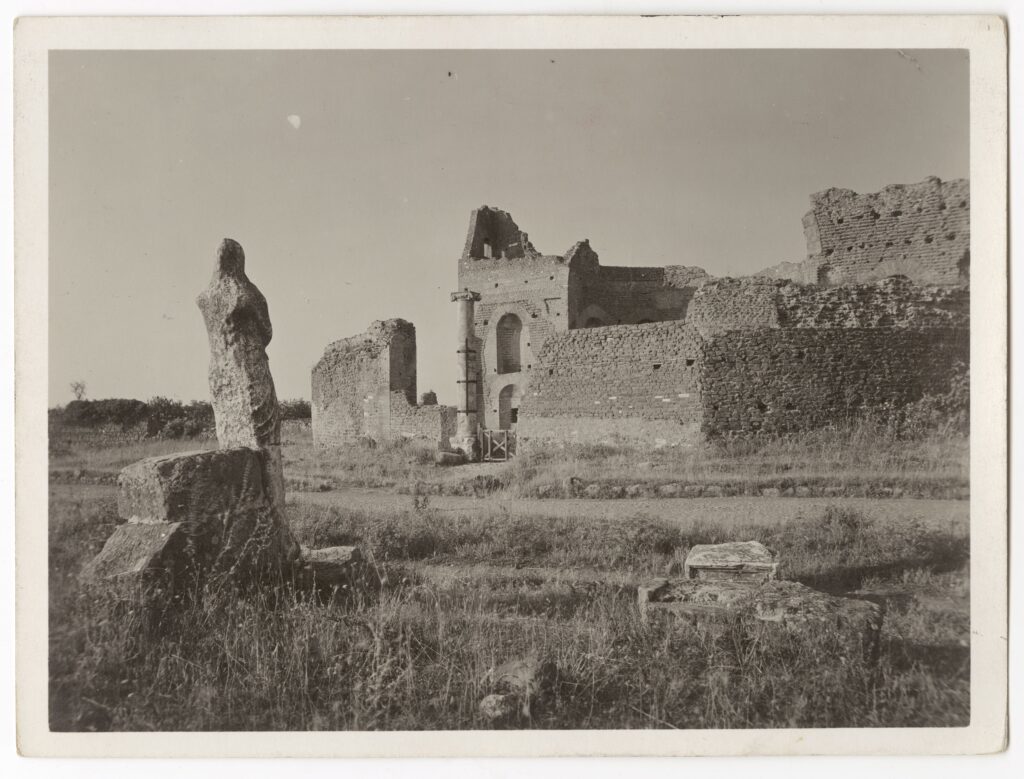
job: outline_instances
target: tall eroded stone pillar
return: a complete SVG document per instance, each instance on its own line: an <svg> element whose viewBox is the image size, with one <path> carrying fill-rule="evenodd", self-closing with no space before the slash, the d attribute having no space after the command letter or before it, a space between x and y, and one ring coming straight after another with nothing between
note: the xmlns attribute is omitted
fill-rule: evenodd
<svg viewBox="0 0 1024 779"><path fill-rule="evenodd" d="M224 239L219 248L216 267L210 284L196 299L207 329L210 349L209 382L220 448L245 447L262 450L264 466L263 480L272 509L270 520L274 526L269 529L272 551L288 562L298 557L299 549L287 526L280 435L280 411L265 349L273 336L266 299L246 275L244 250L235 240Z"/></svg>
<svg viewBox="0 0 1024 779"><path fill-rule="evenodd" d="M457 416L456 434L450 442L453 449L463 452L468 460L477 460L479 452L478 434L477 402L479 382L477 353L475 348L474 313L474 305L481 297L479 293L466 290L452 293L451 300L458 304L457 334L457 361L458 367L456 412Z"/></svg>

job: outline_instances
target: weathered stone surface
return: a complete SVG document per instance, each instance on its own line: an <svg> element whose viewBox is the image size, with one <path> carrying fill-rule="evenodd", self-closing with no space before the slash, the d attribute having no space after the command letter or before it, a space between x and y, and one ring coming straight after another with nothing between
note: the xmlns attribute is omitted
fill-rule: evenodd
<svg viewBox="0 0 1024 779"><path fill-rule="evenodd" d="M361 577L364 565L364 557L359 547L353 546L335 546L318 549L302 549L301 560L302 575L311 584L328 587L341 587L353 584Z"/></svg>
<svg viewBox="0 0 1024 779"><path fill-rule="evenodd" d="M776 626L798 634L819 627L831 628L856 639L871 652L875 651L883 617L882 608L870 601L829 595L795 582L774 580L755 585L742 581L711 581L684 578L656 580L638 588L638 604L642 615L646 618L659 614L676 616L691 624L737 619L752 623Z"/></svg>
<svg viewBox="0 0 1024 779"><path fill-rule="evenodd" d="M266 299L245 274L245 258L241 245L230 239L224 239L218 251L217 265L209 285L197 299L207 330L210 349L209 381L219 443L222 448L241 446L260 449L262 454L264 490L270 505L269 521L273 527L269 533L264 531L262 517L259 523L259 543L270 545L264 552L268 560L277 557L281 563L292 563L298 558L299 548L287 526L282 457L280 449L280 411L265 349L273 336Z"/></svg>
<svg viewBox="0 0 1024 779"><path fill-rule="evenodd" d="M518 708L518 713L524 717L531 716L531 707L552 688L557 676L557 668L551 660L542 660L537 654L531 654L526 657L511 659L491 669L485 681L495 691L496 695L489 696L488 708L495 715L504 712L501 716L488 717L492 719L499 719L503 716L508 716L513 707ZM481 701L481 713L484 713L484 701Z"/></svg>
<svg viewBox="0 0 1024 779"><path fill-rule="evenodd" d="M691 548L684 563L684 577L690 579L732 579L750 581L764 581L776 578L778 563L777 554L755 540L708 545L697 545Z"/></svg>
<svg viewBox="0 0 1024 779"><path fill-rule="evenodd" d="M147 458L124 468L118 477L118 513L123 519L159 522L180 522L268 507L268 500L264 490L262 453L257 449L237 447L211 451L183 453Z"/></svg>
<svg viewBox="0 0 1024 779"><path fill-rule="evenodd" d="M438 451L435 456L435 464L443 466L453 466L465 464L467 460L463 452L458 452Z"/></svg>
<svg viewBox="0 0 1024 779"><path fill-rule="evenodd" d="M172 586L174 578L183 571L189 539L182 523L128 523L117 527L100 552L86 565L79 577L85 583L112 583L131 587Z"/></svg>
<svg viewBox="0 0 1024 779"><path fill-rule="evenodd" d="M500 694L489 694L480 701L478 709L483 719L491 724L502 724L514 719L520 713L521 705L516 696Z"/></svg>
<svg viewBox="0 0 1024 779"><path fill-rule="evenodd" d="M245 446L255 448L280 444L280 417L278 403L265 349L273 336L266 299L245 274L245 258L242 246L230 239L225 239L218 250L217 265L209 286L197 299L207 329L210 351L209 381L219 443L222 447Z"/></svg>

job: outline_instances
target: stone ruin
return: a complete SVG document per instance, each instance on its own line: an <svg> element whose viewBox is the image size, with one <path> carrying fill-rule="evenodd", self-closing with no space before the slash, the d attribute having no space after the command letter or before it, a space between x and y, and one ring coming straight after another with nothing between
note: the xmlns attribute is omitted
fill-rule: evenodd
<svg viewBox="0 0 1024 779"><path fill-rule="evenodd" d="M837 188L813 195L805 223L809 256L750 277L716 279L696 266L622 267L602 265L588 240L578 241L562 256L540 253L509 213L486 205L473 211L458 268L457 404L457 408L415 406L415 330L403 320L375 323L366 334L333 343L313 371L313 435L318 444L343 444L359 438L421 437L474 459L477 430L514 432L521 441L599 443L626 441L646 446L691 445L708 438L791 433L851 419L874 407L901 405L948 391L956 364L969 365L969 186L965 180L945 182L933 177L919 184L891 186L866 196Z"/></svg>
<svg viewBox="0 0 1024 779"><path fill-rule="evenodd" d="M789 635L798 636L820 629L834 631L844 643L873 659L877 657L883 612L878 604L862 599L833 596L798 583L777 579L779 556L758 542L746 541L694 546L686 556L682 577L657 579L638 588L638 606L642 619L669 618L684 626L705 626L713 629L736 623L757 629L779 630Z"/></svg>
<svg viewBox="0 0 1024 779"><path fill-rule="evenodd" d="M416 334L414 325L400 318L373 322L364 333L331 343L312 371L312 428L314 444L322 449L368 439L378 442L406 438L424 439L444 448L455 431L455 408L438 404L434 392L426 392L417 406Z"/></svg>
<svg viewBox="0 0 1024 779"><path fill-rule="evenodd" d="M209 378L219 449L146 458L124 469L119 476L118 513L124 521L82 573L84 581L119 585L147 599L159 593L178 593L216 578L242 584L268 578L297 577L323 584L339 583L354 572L361 558L355 547L336 547L325 550L302 550L289 529L286 512L280 436L280 413L266 350L273 333L265 298L245 274L243 247L228 238L220 246L213 278L197 299L208 333L210 352Z"/></svg>

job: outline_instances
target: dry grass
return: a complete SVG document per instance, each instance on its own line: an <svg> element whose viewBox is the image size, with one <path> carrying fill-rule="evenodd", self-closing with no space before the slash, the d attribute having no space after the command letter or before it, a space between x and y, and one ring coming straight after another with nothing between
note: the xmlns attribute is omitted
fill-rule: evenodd
<svg viewBox="0 0 1024 779"><path fill-rule="evenodd" d="M828 629L798 642L740 625L717 631L641 623L636 612L634 585L695 543L725 540L722 529L697 523L685 526L638 516L627 521L509 516L490 500L472 513L434 513L420 498L403 511L358 512L296 504L289 507L296 533L310 546L359 542L388 582L382 591L324 601L286 589L239 597L207 592L202 601L165 612L158 626L123 602L79 588L73 577L109 534L116 520L110 498L65 498L53 494L50 519L51 726L56 730L457 729L485 727L476 704L490 689L486 671L497 663L532 652L554 662L558 675L549 695L520 726L538 728L793 727L965 725L968 719L967 537L959 532L904 523L880 523L857 511L830 509L808 522L736 525L729 538L756 538L778 549L787 563L786 576L835 591L865 590L889 602L880 659L873 665Z"/></svg>
<svg viewBox="0 0 1024 779"><path fill-rule="evenodd" d="M285 445L285 472L308 481L295 487L316 490L351 487L408 489L417 484L422 491L461 494L495 493L519 497L569 497L566 484L575 477L610 488L642 485L652 490L661 485L674 483L718 486L734 494L754 494L763 487L785 487L791 485L825 486L875 495L884 490L901 490L909 494L944 497L953 492L965 493L969 482L969 440L966 436L936 435L915 440L892 439L871 425L857 424L846 428L814 431L783 439L720 441L694 446L641 450L632 445L567 445L559 447L524 446L521 455L513 461L466 468L435 467L431 448L425 443L403 440L371 449L359 445L327 452L315 452L309 439L296 439Z"/></svg>

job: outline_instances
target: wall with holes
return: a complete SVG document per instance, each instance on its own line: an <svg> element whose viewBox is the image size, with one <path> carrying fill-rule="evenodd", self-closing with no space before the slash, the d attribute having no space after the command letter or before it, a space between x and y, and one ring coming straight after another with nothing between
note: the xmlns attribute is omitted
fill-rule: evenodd
<svg viewBox="0 0 1024 779"><path fill-rule="evenodd" d="M698 440L701 415L699 380L701 338L693 328L681 322L664 322L573 330L553 335L546 341L537 358L529 388L523 395L519 418L519 433L524 439L593 442L627 439L668 444L687 444Z"/></svg>
<svg viewBox="0 0 1024 779"><path fill-rule="evenodd" d="M849 420L869 408L889 404L899 406L916 400L926 393L946 392L955 362L969 363L969 331L965 329L845 328L785 328L729 331L711 336L703 345L700 369L702 392L702 432L709 437L754 433L784 433L816 428Z"/></svg>
<svg viewBox="0 0 1024 779"><path fill-rule="evenodd" d="M828 286L871 280L900 273L921 284L959 285L967 283L969 276L969 226L970 204L969 182L963 179L944 182L935 176L917 184L888 186L878 193L861 194L845 189L830 189L811 196L812 208L803 219L809 257L804 281Z"/></svg>
<svg viewBox="0 0 1024 779"><path fill-rule="evenodd" d="M454 432L454 408L436 405L416 406L416 344L415 327L404 319L372 322L367 332L331 343L312 371L311 425L314 444L321 447L344 445L365 437L380 441L404 437L427 439L434 442L446 441Z"/></svg>

